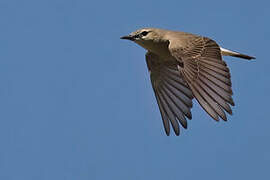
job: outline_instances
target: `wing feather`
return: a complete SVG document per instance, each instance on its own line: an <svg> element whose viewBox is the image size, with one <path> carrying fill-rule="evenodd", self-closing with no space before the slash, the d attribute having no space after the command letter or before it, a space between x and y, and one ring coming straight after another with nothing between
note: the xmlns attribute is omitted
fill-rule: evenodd
<svg viewBox="0 0 270 180"><path fill-rule="evenodd" d="M159 96L159 94L156 94L158 93L154 90L157 101L157 103L159 107L161 114L164 128L166 135L169 136L170 132L170 126L168 118L166 114L165 113L164 109L162 105L161 100Z"/></svg>
<svg viewBox="0 0 270 180"><path fill-rule="evenodd" d="M170 123L176 135L180 135L180 130L179 123L185 128L187 128L187 122L186 117L190 119L192 118L191 111L193 95L186 81L178 68L179 62L175 61L176 62L167 62L161 59L156 55L152 53L148 52L146 55L146 60L150 75L152 85L157 101L161 114L165 131L168 136L170 133Z"/></svg>
<svg viewBox="0 0 270 180"><path fill-rule="evenodd" d="M172 106L171 102L170 102L168 97L166 96L162 90L158 90L160 91L160 96L159 96L161 100L161 102L166 114L168 117L171 123L173 128L176 135L179 135L180 133L179 129L179 125L177 121L176 122L176 117L172 110Z"/></svg>
<svg viewBox="0 0 270 180"><path fill-rule="evenodd" d="M219 117L226 121L227 119L225 112L232 114L232 111L230 105L234 105L232 97L232 90L231 85L230 72L226 64L222 59L219 46L216 43L216 42L208 38L194 35L186 43L182 44L171 40L169 45L169 49L171 53L179 62L183 63L183 67L179 68L187 82L194 96L205 111L214 119L218 121Z"/></svg>

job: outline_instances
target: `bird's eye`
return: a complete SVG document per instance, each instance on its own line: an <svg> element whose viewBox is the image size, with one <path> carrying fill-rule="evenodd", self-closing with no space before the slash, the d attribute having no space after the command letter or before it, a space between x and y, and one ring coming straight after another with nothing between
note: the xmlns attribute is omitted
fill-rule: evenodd
<svg viewBox="0 0 270 180"><path fill-rule="evenodd" d="M148 31L144 31L140 34L143 36L146 36L149 32Z"/></svg>

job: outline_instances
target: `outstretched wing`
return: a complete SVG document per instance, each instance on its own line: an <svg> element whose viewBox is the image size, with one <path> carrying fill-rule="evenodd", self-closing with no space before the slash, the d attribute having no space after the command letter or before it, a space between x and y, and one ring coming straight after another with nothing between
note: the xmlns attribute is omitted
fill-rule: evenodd
<svg viewBox="0 0 270 180"><path fill-rule="evenodd" d="M179 68L188 84L191 89L194 96L206 112L214 119L218 121L220 116L225 122L227 118L224 110L230 114L232 114L232 111L230 105L234 106L232 95L231 82L229 68L228 70L226 63L222 59L220 49L216 42L206 37L195 36L189 39L185 44L185 46L180 47L179 43L175 42L172 40L169 45L169 49L172 55L178 60L183 63L183 67Z"/></svg>
<svg viewBox="0 0 270 180"><path fill-rule="evenodd" d="M190 110L192 106L192 100L193 96L192 93L178 68L178 61L172 62L167 62L163 61L156 55L152 53L148 52L146 55L146 60L150 75L152 85L157 101L161 114L166 134L169 135L170 133L170 122L172 126L176 135L180 135L179 122L185 128L187 128L187 123L186 116L190 119L192 118Z"/></svg>

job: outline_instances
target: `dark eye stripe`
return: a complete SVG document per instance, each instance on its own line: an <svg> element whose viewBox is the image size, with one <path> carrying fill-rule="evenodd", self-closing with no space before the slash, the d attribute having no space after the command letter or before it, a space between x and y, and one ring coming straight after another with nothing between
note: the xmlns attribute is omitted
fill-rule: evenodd
<svg viewBox="0 0 270 180"><path fill-rule="evenodd" d="M142 36L146 36L149 32L145 31L144 30L141 34Z"/></svg>

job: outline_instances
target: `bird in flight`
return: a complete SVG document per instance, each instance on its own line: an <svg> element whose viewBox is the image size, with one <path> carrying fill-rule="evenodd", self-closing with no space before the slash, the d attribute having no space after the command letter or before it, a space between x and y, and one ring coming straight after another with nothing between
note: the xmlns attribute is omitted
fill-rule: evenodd
<svg viewBox="0 0 270 180"><path fill-rule="evenodd" d="M146 57L147 66L150 73L150 78L162 119L165 131L168 136L170 135L170 123L177 137L180 133L179 122L185 130L187 127L187 122L186 118L192 119L191 109L193 96L201 106L214 120L219 121L219 117L225 121L227 120L225 112L231 115L232 111L231 106L235 106L232 97L232 88L230 71L226 64L222 59L222 56L232 56L250 60L256 58L220 47L215 41L209 38L184 32L175 31L153 28L143 28L120 38L133 41L147 50Z"/></svg>

